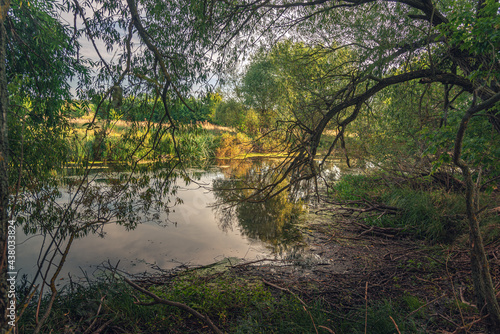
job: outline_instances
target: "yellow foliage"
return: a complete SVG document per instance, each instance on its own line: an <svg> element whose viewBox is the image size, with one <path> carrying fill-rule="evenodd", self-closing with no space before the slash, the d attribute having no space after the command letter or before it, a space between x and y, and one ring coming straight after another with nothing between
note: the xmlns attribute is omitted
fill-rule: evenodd
<svg viewBox="0 0 500 334"><path fill-rule="evenodd" d="M221 158L231 158L243 153L249 153L252 147L251 139L241 133L237 133L236 135L228 133L224 133L221 137L219 146L216 151L216 157Z"/></svg>

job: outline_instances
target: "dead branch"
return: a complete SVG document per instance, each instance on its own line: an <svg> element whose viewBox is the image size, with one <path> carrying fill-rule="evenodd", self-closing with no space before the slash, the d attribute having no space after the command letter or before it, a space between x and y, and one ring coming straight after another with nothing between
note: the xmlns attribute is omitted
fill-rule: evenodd
<svg viewBox="0 0 500 334"><path fill-rule="evenodd" d="M378 203L369 201L365 199L354 201L331 201L323 199L324 202L333 205L338 206L337 208L329 209L325 209L323 210L336 211L343 210L362 213L374 211L384 212L386 213L395 214L403 209L400 208L386 205L382 203Z"/></svg>
<svg viewBox="0 0 500 334"><path fill-rule="evenodd" d="M386 227L386 228L375 226L369 226L365 224L355 221L351 221L351 223L359 227L362 231L360 235L369 234L369 233L375 235L392 238L395 236L404 232L404 229L402 228Z"/></svg>
<svg viewBox="0 0 500 334"><path fill-rule="evenodd" d="M303 300L290 290L287 288L283 288L279 286L262 279L263 283L265 283L265 284L281 291L287 292L288 293L294 296L303 306L308 307L308 306Z"/></svg>
<svg viewBox="0 0 500 334"><path fill-rule="evenodd" d="M207 324L214 332L220 334L224 333L216 327L213 323L208 316L205 316L188 306L182 303L172 301L164 299L159 297L153 293L143 288L124 277L125 282L127 283L135 289L153 298L154 303L149 303L149 305L158 304L163 304L179 308L186 311Z"/></svg>
<svg viewBox="0 0 500 334"><path fill-rule="evenodd" d="M89 327L85 330L83 334L87 334L91 332L91 330L94 326L98 319L98 317L100 313L104 300L106 296L103 296L101 299L100 304L97 311L95 318Z"/></svg>
<svg viewBox="0 0 500 334"><path fill-rule="evenodd" d="M396 330L397 330L398 334L402 334L401 333L397 324L393 318L391 317L393 316L389 316L389 317L395 326Z"/></svg>
<svg viewBox="0 0 500 334"><path fill-rule="evenodd" d="M442 298L446 296L446 294L444 294L440 296L421 306L416 309L408 314L405 318L406 319L410 316L416 313L422 309L433 303Z"/></svg>
<svg viewBox="0 0 500 334"><path fill-rule="evenodd" d="M116 319L116 317L115 317L111 319L110 319L107 321L95 331L94 330L93 334L97 334L101 333L104 329Z"/></svg>
<svg viewBox="0 0 500 334"><path fill-rule="evenodd" d="M308 309L308 305L296 294L294 293L290 290L286 288L283 288L279 286L262 279L263 283L279 290L282 291L289 293L295 297L303 306L304 309L311 319L312 322L316 332L316 334L318 334L318 332L316 326L316 325L312 316Z"/></svg>

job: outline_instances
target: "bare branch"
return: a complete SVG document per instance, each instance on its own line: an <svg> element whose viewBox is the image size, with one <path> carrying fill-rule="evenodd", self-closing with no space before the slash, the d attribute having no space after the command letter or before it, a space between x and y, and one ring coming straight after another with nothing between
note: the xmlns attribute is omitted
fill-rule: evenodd
<svg viewBox="0 0 500 334"><path fill-rule="evenodd" d="M164 304L170 306L176 307L186 311L194 316L199 319L205 322L215 333L222 334L223 332L216 327L209 318L208 316L205 316L188 306L182 303L172 301L164 299L159 297L153 293L143 288L131 281L127 278L124 278L125 281L135 289L147 295L153 299L155 304Z"/></svg>

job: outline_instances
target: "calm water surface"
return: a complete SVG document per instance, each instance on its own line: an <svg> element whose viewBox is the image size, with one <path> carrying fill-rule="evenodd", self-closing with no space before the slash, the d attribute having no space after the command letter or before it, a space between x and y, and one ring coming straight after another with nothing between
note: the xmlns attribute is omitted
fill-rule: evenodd
<svg viewBox="0 0 500 334"><path fill-rule="evenodd" d="M162 223L147 222L138 225L134 230L128 231L123 226L112 224L104 226L104 236L90 235L74 241L60 278L68 280L68 274L74 277L82 277L84 272L90 276L104 264L109 263L128 273L135 274L146 272L154 273L157 268L168 269L184 264L191 265L205 265L230 257L242 258L246 260L269 257L302 243L302 236L296 227L297 215L301 209L283 197L267 203L237 205L230 208L213 207L214 203L224 201L226 192L222 188L231 188L238 179L235 175L244 175L251 168L263 168L247 164L241 171L225 166L213 168L209 171L197 171L198 181L187 183L180 178L175 181L179 187L177 195L183 202L175 205L170 212L161 214ZM36 270L38 251L44 240L41 235L27 236L19 229L17 235L18 246L16 264L20 275L25 274L32 275ZM220 189L213 191L208 190L215 185Z"/></svg>

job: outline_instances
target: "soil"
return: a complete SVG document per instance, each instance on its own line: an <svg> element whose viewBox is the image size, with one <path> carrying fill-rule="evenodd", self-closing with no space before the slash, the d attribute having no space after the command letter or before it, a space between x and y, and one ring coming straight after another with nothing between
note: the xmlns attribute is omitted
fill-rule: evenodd
<svg viewBox="0 0 500 334"><path fill-rule="evenodd" d="M268 259L243 263L235 263L236 259L227 259L223 262L202 268L208 275L221 270L231 270L234 274L251 279L260 279L273 290L293 294L307 304L319 299L346 316L351 311L365 310L365 306L384 300L400 301L402 297L407 296L418 299L423 304L419 308L407 311L406 318L419 311L428 319L420 319L427 333L485 333L484 318L481 318L475 304L474 292L470 274L470 260L466 240L462 240L450 245L431 245L422 240L416 240L393 229L371 229L358 221L333 215L327 203L312 207L307 217L304 231L307 241L307 246L304 251L284 260ZM500 239L486 246L489 257L493 282L497 290L500 286ZM148 279L141 282L145 285L159 283ZM395 333L400 331L395 327Z"/></svg>
<svg viewBox="0 0 500 334"><path fill-rule="evenodd" d="M476 308L469 266L470 261L465 243L450 245L431 245L395 234L385 233L379 230L374 233L364 228L357 222L346 219L341 221L330 213L322 209L321 205L311 209L305 233L309 236L309 247L298 257L285 262L264 261L235 265L231 269L241 275L257 276L273 288L287 291L300 296L307 303L319 298L333 307L346 312L352 309L364 308L365 304L384 299L398 300L403 296L413 296L426 303L422 307L429 319L425 330L431 333L484 333L484 321L480 317ZM500 242L487 245L494 285L500 287Z"/></svg>

